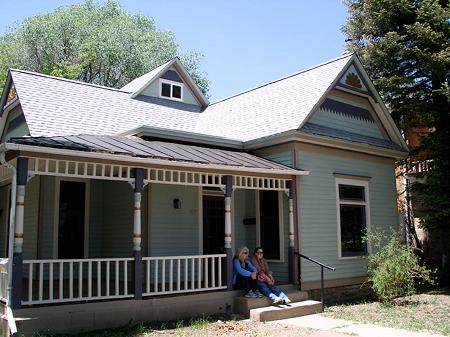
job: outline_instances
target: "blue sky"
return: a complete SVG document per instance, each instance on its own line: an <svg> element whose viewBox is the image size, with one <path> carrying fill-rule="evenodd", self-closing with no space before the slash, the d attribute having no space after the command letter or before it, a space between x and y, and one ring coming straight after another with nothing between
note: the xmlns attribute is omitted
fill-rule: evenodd
<svg viewBox="0 0 450 337"><path fill-rule="evenodd" d="M120 0L122 7L130 13L138 12L154 18L157 28L173 32L182 50L191 50L199 52L204 55L201 68L206 74L211 82L210 101L214 101L340 56L345 50L344 43L345 37L340 30L346 19L346 8L341 0L288 0L284 1L254 0L226 0L218 1L186 0L156 1ZM48 12L60 6L84 1L54 0L17 0L13 1L2 1L2 14L0 18L0 34L4 34L14 23L35 14Z"/></svg>

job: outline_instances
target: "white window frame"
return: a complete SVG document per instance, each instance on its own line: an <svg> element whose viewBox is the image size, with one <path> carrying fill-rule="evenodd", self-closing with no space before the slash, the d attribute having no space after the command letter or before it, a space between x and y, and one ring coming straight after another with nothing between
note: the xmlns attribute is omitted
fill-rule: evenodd
<svg viewBox="0 0 450 337"><path fill-rule="evenodd" d="M53 233L53 258L58 260L58 247L59 217L60 195L60 185L61 181L68 181L85 182L85 212L84 235L84 258L89 258L89 244L90 212L90 179L69 178L63 177L55 177L55 191L54 210Z"/></svg>
<svg viewBox="0 0 450 337"><path fill-rule="evenodd" d="M183 101L184 95L184 84L179 82L163 79L160 78L159 81L159 97L161 98L174 100L179 101ZM170 97L164 96L162 94L162 85L163 83L171 85L170 86ZM181 87L181 98L173 97L173 86L176 85L180 87Z"/></svg>
<svg viewBox="0 0 450 337"><path fill-rule="evenodd" d="M369 230L371 226L370 221L370 210L369 187L369 182L365 180L346 178L336 178L336 201L337 219L337 223L338 255L338 259L342 260L359 259L364 258L368 253L369 255L371 250L369 244L367 244L367 252L361 255L355 256L347 256L349 257L342 256L341 237L341 227L340 206L341 204L352 205L361 205L365 206L366 225L366 229ZM345 200L341 201L339 197L339 185L343 185L358 186L364 187L365 199L364 201L354 200Z"/></svg>
<svg viewBox="0 0 450 337"><path fill-rule="evenodd" d="M278 191L278 197L279 219L278 224L279 226L280 252L280 259L268 259L267 262L281 263L285 263L285 256L284 251L285 253L284 240L284 226L285 228L284 219L284 195L285 195L283 191ZM256 246L261 246L261 227L260 206L260 199L259 195L261 190L255 190L255 195L256 217Z"/></svg>

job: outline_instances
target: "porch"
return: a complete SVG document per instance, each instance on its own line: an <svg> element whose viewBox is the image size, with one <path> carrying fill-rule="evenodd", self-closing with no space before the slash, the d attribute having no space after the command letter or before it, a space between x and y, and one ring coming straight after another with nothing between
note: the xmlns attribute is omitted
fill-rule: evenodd
<svg viewBox="0 0 450 337"><path fill-rule="evenodd" d="M137 299L203 292L231 290L231 265L234 248L244 245L251 247L267 244L271 233L276 236L272 267L286 283L294 281L293 253L295 244L294 183L296 175L305 173L257 157L251 164L247 153L243 159L233 152L234 165L213 165L188 165L182 162L156 161L146 158L126 158L110 154L76 153L67 149L61 153L53 149L44 149L43 153L29 152L34 146L20 145L21 152L4 163L2 182L11 182L11 200L16 200L15 207L10 207L14 240L14 255L11 302L13 308L54 304L123 299ZM78 187L64 190L62 182L77 182ZM67 230L78 226L81 230L68 235ZM212 210L206 200L214 200ZM276 212L263 212L272 207ZM8 189L2 195L7 200Z"/></svg>

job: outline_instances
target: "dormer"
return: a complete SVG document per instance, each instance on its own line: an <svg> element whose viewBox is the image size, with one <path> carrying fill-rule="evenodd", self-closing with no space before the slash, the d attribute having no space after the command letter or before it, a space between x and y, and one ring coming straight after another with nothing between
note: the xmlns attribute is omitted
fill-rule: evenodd
<svg viewBox="0 0 450 337"><path fill-rule="evenodd" d="M209 104L207 99L198 87L177 57L158 67L136 79L124 86L120 90L130 92L132 98L143 96L155 97L167 100L176 101L199 106L206 108Z"/></svg>

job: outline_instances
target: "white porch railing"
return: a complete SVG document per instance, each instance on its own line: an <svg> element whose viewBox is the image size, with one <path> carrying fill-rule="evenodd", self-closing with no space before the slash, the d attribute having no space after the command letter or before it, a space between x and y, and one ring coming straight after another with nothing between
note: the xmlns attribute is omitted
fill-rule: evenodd
<svg viewBox="0 0 450 337"><path fill-rule="evenodd" d="M85 301L134 297L134 291L130 284L132 280L131 276L132 268L133 258L104 258L100 259L34 260L23 260L23 275L24 289L28 289L23 295L22 305L27 305L66 302Z"/></svg>
<svg viewBox="0 0 450 337"><path fill-rule="evenodd" d="M155 257L143 257L143 296L150 296L203 291L223 289L227 288L226 283L222 279L222 269L226 262L226 254L216 254L212 255L173 256Z"/></svg>
<svg viewBox="0 0 450 337"><path fill-rule="evenodd" d="M5 303L9 302L8 301L8 280L7 267L8 259L1 259L0 264L0 302Z"/></svg>

